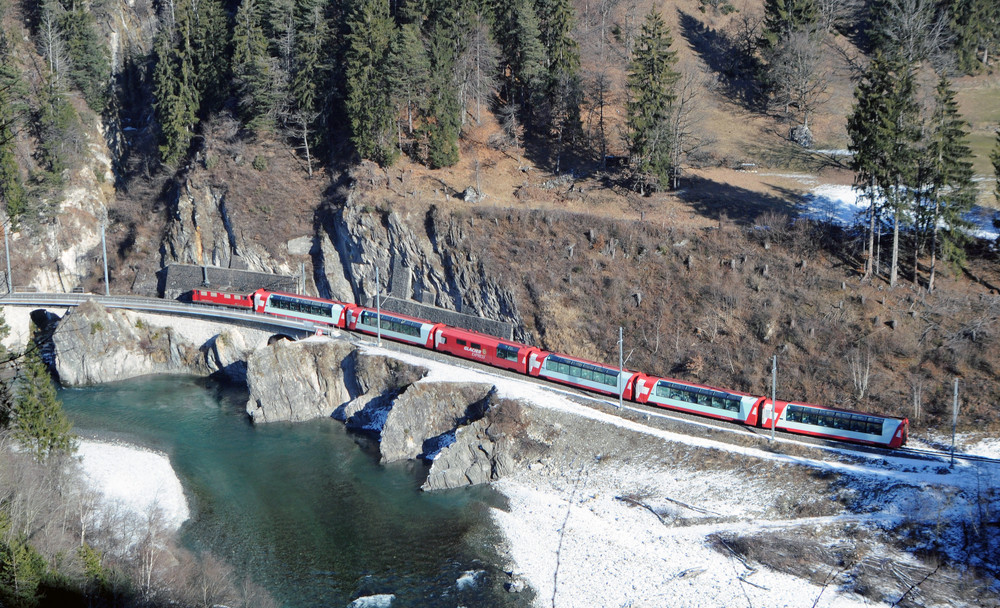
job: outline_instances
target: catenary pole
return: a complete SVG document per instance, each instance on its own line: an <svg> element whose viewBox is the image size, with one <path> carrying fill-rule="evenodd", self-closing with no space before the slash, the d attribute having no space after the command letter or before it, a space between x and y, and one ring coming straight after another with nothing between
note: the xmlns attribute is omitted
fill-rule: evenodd
<svg viewBox="0 0 1000 608"><path fill-rule="evenodd" d="M106 231L106 221L102 221L101 227L102 231L101 237L102 245L103 259L104 273L105 293L106 297L110 295L109 281L108 276L107 250L106 245L106 239L105 235Z"/></svg>
<svg viewBox="0 0 1000 608"><path fill-rule="evenodd" d="M6 256L6 267L7 269L6 278L8 294L13 294L12 286L11 267L10 263L9 240L9 229L7 225L4 225L4 237Z"/></svg>
<svg viewBox="0 0 1000 608"><path fill-rule="evenodd" d="M953 417L953 420L951 454L951 459L950 466L954 467L955 441L956 437L957 421L959 407L958 396L958 387L959 381L956 377L954 384Z"/></svg>
<svg viewBox="0 0 1000 608"><path fill-rule="evenodd" d="M377 325L377 342L380 347L381 345L381 323L380 300L380 291L379 268L376 264L375 272L376 290L376 309L377 313L376 317Z"/></svg>
<svg viewBox="0 0 1000 608"><path fill-rule="evenodd" d="M777 414L776 409L776 355L774 355L772 362L772 384L771 407L771 441L773 442L775 438L775 431Z"/></svg>
<svg viewBox="0 0 1000 608"><path fill-rule="evenodd" d="M619 352L619 374L618 385L619 401L618 406L620 410L623 406L623 395L624 391L623 376L623 329L620 325L619 330L619 338L618 342Z"/></svg>

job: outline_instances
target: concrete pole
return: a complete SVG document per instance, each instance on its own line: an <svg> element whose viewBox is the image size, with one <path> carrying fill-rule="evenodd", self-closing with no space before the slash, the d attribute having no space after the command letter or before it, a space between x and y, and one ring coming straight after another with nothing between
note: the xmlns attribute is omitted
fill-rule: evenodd
<svg viewBox="0 0 1000 608"><path fill-rule="evenodd" d="M773 442L775 438L775 431L777 414L776 407L776 356L774 354L772 364L772 382L771 427L771 441Z"/></svg>
<svg viewBox="0 0 1000 608"><path fill-rule="evenodd" d="M208 266L206 262L203 262L203 287L210 287L210 282L208 276Z"/></svg>
<svg viewBox="0 0 1000 608"><path fill-rule="evenodd" d="M954 467L955 441L956 437L957 421L959 407L958 396L958 379L956 378L954 382L953 420L951 455L950 467Z"/></svg>
<svg viewBox="0 0 1000 608"><path fill-rule="evenodd" d="M376 285L376 306L377 314L376 318L377 324L377 342L380 347L381 345L381 323L380 300L380 293L379 270L377 264L375 269L376 273L375 275Z"/></svg>
<svg viewBox="0 0 1000 608"><path fill-rule="evenodd" d="M618 384L619 401L618 406L620 410L623 406L623 398L624 386L622 382L623 376L623 329L620 325L619 330L619 338L618 342L619 352L619 371L620 369Z"/></svg>
<svg viewBox="0 0 1000 608"><path fill-rule="evenodd" d="M102 236L101 234L103 257L104 272L105 294L106 296L110 296L109 280L108 275L108 267L107 258L106 239L105 235L106 229L106 221L102 221L101 227L102 229Z"/></svg>
<svg viewBox="0 0 1000 608"><path fill-rule="evenodd" d="M6 256L6 269L7 267L6 279L8 291L8 295L13 293L11 271L9 247L9 229L6 224L4 227L4 237Z"/></svg>

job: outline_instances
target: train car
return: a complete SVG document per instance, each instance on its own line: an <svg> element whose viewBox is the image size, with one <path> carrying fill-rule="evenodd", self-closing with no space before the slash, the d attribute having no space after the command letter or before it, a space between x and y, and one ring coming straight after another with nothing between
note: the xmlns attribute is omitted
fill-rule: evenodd
<svg viewBox="0 0 1000 608"><path fill-rule="evenodd" d="M476 361L500 368L507 369L527 374L528 360L531 353L540 351L536 348L470 330L446 326L442 326L435 332L434 349L443 352L466 359Z"/></svg>
<svg viewBox="0 0 1000 608"><path fill-rule="evenodd" d="M632 400L634 381L641 373L610 367L602 364L561 354L539 351L528 354L528 374L540 377L564 384L612 396L622 395L624 399Z"/></svg>
<svg viewBox="0 0 1000 608"><path fill-rule="evenodd" d="M387 339L408 343L430 349L434 348L434 341L435 331L446 326L421 319L384 311L380 313L374 309L358 306L348 306L346 316L345 327L352 331L356 331L372 335L377 335L381 326L381 336Z"/></svg>
<svg viewBox="0 0 1000 608"><path fill-rule="evenodd" d="M307 296L270 291L259 288L253 295L253 305L256 312L287 318L305 320L341 328L345 326L345 313L348 306L344 303Z"/></svg>
<svg viewBox="0 0 1000 608"><path fill-rule="evenodd" d="M754 426L757 424L764 398L735 391L720 389L667 378L640 375L635 382L635 402L655 405L661 407Z"/></svg>
<svg viewBox="0 0 1000 608"><path fill-rule="evenodd" d="M206 304L211 304L244 309L249 309L253 308L253 300L251 296L203 289L194 289L191 293L191 300L193 303Z"/></svg>
<svg viewBox="0 0 1000 608"><path fill-rule="evenodd" d="M777 400L775 409L777 421L774 427L778 430L847 442L894 448L902 447L906 443L908 434L908 420L882 416L809 404ZM770 406L771 400L767 399L762 409L762 428L771 428L773 418Z"/></svg>

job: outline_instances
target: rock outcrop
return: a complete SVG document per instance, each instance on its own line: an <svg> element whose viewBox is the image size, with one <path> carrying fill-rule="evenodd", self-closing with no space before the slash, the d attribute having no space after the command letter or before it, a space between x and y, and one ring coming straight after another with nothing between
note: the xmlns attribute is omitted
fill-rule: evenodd
<svg viewBox="0 0 1000 608"><path fill-rule="evenodd" d="M245 382L246 360L250 353L266 341L268 333L259 330L230 328L218 333L213 324L202 321L167 319L151 315L119 310L108 310L92 299L69 311L59 322L52 336L55 364L61 383L67 386L79 386L112 382L144 375L177 373L201 375L218 374L234 382Z"/></svg>
<svg viewBox="0 0 1000 608"><path fill-rule="evenodd" d="M251 394L246 408L256 423L284 420L299 421L328 415L345 422L349 428L377 437L382 463L419 458L433 461L424 488L434 490L489 482L500 478L522 464L541 458L549 448L550 425L535 422L521 402L496 398L496 388L489 383L428 381L425 368L388 356L366 353L342 341L311 339L298 342L278 342L254 353L248 360L247 378Z"/></svg>
<svg viewBox="0 0 1000 608"><path fill-rule="evenodd" d="M56 367L62 384L69 386L78 386L110 382L150 374L177 373L193 373L207 376L210 372L198 345L184 339L171 327L150 327L137 315L119 310L108 310L94 301L88 301L72 310L63 317L53 335Z"/></svg>
<svg viewBox="0 0 1000 608"><path fill-rule="evenodd" d="M253 353L248 360L247 382L250 394L246 410L254 422L301 421L322 417L329 417L336 408L351 399L341 367L344 361L353 351L352 345L338 341L309 341L292 342L280 340Z"/></svg>
<svg viewBox="0 0 1000 608"><path fill-rule="evenodd" d="M356 203L352 194L343 205L325 210L317 262L324 282L320 289L336 299L366 303L378 291L403 299L411 299L446 309L523 326L514 295L503 283L499 275L480 261L474 252L463 251L464 229L460 220L445 216L432 206L425 214L402 215ZM376 286L376 266L379 270L380 286Z"/></svg>

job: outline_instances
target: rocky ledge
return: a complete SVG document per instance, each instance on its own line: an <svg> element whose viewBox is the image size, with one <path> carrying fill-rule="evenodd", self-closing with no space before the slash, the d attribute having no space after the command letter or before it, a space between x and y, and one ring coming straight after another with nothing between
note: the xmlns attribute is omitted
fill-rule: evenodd
<svg viewBox="0 0 1000 608"><path fill-rule="evenodd" d="M376 437L382 463L416 459L431 462L424 489L443 489L490 482L546 457L558 427L544 412L518 400L498 397L496 387L487 382L428 381L428 369L381 351L370 351L342 340L315 338L299 341L271 340L266 332L231 327L219 333L217 324L107 309L90 300L57 320L52 339L56 369L63 385L77 386L118 381L143 375L173 373L221 375L234 382L245 383L250 391L246 410L255 423L308 420L323 417L337 418L354 431Z"/></svg>
<svg viewBox="0 0 1000 608"><path fill-rule="evenodd" d="M538 438L552 432L544 421L533 419L530 409L519 401L496 397L496 388L489 383L427 381L428 369L384 354L372 354L345 342L327 339L310 339L297 342L280 341L254 352L248 361L247 381L250 392L247 410L255 422L299 420L330 416L345 422L350 429L376 437L382 463L419 458L432 463L423 489L442 489L489 482L500 478L518 466L539 461L550 446Z"/></svg>

